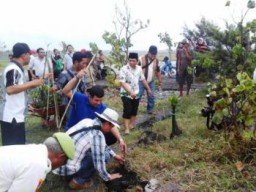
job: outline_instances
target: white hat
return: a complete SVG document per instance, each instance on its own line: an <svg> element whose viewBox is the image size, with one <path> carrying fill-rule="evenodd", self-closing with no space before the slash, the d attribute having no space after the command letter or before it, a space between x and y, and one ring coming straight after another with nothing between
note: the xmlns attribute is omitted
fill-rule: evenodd
<svg viewBox="0 0 256 192"><path fill-rule="evenodd" d="M120 128L120 126L118 124L118 120L119 116L117 112L109 108L107 108L102 112L104 113L100 114L96 112L95 113L97 116L111 123L116 127Z"/></svg>

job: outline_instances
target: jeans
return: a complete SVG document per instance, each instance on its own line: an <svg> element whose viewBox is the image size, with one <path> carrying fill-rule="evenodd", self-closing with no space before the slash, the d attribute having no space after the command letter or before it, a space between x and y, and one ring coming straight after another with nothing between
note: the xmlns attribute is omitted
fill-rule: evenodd
<svg viewBox="0 0 256 192"><path fill-rule="evenodd" d="M87 151L84 158L81 163L81 166L78 172L74 175L73 179L80 184L84 184L86 182L90 181L91 178L95 172L96 171L94 167L91 151ZM111 158L110 154L105 152L105 161L108 162Z"/></svg>
<svg viewBox="0 0 256 192"><path fill-rule="evenodd" d="M153 95L149 96L147 94L147 112L152 112L154 111L155 99L154 95L155 89L155 84L154 80L150 82L148 82L148 84L151 90L152 94ZM145 89L145 88L142 82L140 80L139 87L139 91L140 89L139 95L140 99L141 99L144 93Z"/></svg>

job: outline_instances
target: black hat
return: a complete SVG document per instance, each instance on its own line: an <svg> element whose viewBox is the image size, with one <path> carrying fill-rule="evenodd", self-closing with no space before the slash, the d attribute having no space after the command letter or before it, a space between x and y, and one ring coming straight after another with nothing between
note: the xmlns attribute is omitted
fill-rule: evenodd
<svg viewBox="0 0 256 192"><path fill-rule="evenodd" d="M128 58L130 59L134 59L138 60L138 53L132 52L130 53L129 54Z"/></svg>
<svg viewBox="0 0 256 192"><path fill-rule="evenodd" d="M28 45L25 43L16 43L13 47L13 56L14 58L18 58L23 54L30 53L30 49Z"/></svg>
<svg viewBox="0 0 256 192"><path fill-rule="evenodd" d="M157 47L153 45L151 45L148 52L152 54L152 55L156 55L158 51L157 52Z"/></svg>
<svg viewBox="0 0 256 192"><path fill-rule="evenodd" d="M91 51L87 51L83 54L85 54L85 58L90 58L90 60L93 56L93 55Z"/></svg>
<svg viewBox="0 0 256 192"><path fill-rule="evenodd" d="M85 53L77 52L76 51L73 55L72 59L74 64L75 62L76 61L81 62L83 58L87 58L86 57Z"/></svg>

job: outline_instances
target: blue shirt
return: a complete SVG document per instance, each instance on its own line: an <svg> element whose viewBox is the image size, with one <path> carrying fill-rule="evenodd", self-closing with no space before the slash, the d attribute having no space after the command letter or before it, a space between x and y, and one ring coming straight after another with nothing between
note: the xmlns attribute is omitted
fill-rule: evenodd
<svg viewBox="0 0 256 192"><path fill-rule="evenodd" d="M95 113L96 112L100 114L107 108L105 104L101 103L99 106L95 107L90 105L89 101L89 97L87 95L77 92L75 92L73 99L72 108L71 112L67 125L67 130L71 127L78 123L80 121L86 118L93 119L97 117Z"/></svg>

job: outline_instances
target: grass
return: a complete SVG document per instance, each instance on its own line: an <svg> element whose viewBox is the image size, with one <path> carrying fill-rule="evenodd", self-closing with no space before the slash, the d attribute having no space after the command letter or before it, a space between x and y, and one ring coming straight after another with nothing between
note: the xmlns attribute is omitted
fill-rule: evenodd
<svg viewBox="0 0 256 192"><path fill-rule="evenodd" d="M205 123L206 119L200 116L200 109L206 104L205 96L205 91L199 91L191 94L190 96L182 97L177 108L177 121L178 125L183 131L182 135L171 140L168 139L171 131L171 119L168 119L154 123L151 129L155 132L166 136L167 140L149 145L138 145L138 141L142 134L142 129L137 128L129 135L123 136L128 146L128 151L126 158L130 169L137 172L141 180L149 180L154 177L159 180L162 186L172 183L177 184L181 191L205 191L209 192L220 191L253 191L256 187L256 181L255 154L249 161L243 162L244 166L243 170L239 171L235 163L242 159L234 154L230 156L227 150L229 145L224 139L223 132L216 132L208 130ZM29 142L39 143L56 131L41 127L41 119L33 116L29 116L26 122L27 132L27 138ZM49 174L40 191L52 191L59 192L66 191L64 181L60 177ZM121 113L122 107L120 98L114 90L110 98L105 97L104 101L110 107L115 109ZM165 100L160 100L156 105L159 110L170 108L169 102ZM97 192L106 191L104 184L98 179L98 187L93 190ZM141 105L139 109L140 114L145 112L145 106ZM113 166L118 166L114 162L109 168L110 172ZM136 191L135 187L128 191Z"/></svg>

